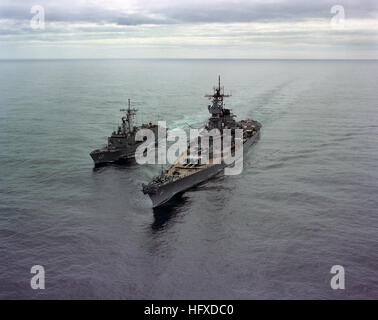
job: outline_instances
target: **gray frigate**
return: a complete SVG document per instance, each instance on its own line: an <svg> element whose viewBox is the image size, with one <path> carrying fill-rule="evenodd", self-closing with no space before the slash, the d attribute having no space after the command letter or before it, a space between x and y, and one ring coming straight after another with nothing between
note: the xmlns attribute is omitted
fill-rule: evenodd
<svg viewBox="0 0 378 320"><path fill-rule="evenodd" d="M143 124L140 126L133 126L133 120L138 110L130 107L130 98L128 101L128 109L120 109L121 112L126 112L126 115L122 117L122 123L115 132L114 130L112 134L108 139L108 143L103 148L97 149L91 152L90 155L93 160L96 167L112 163L121 163L126 162L135 158L135 152L137 148L143 141L136 141L135 136L138 130L143 129L151 129L154 133L157 141L158 133L158 126L150 122L149 124Z"/></svg>
<svg viewBox="0 0 378 320"><path fill-rule="evenodd" d="M224 149L219 154L212 150L211 142L207 151L199 147L195 150L190 150L190 142L188 148L168 170L163 171L148 184L143 184L143 193L148 194L151 199L154 208L159 206L167 202L177 194L181 193L213 177L229 166L228 162L224 160ZM211 101L208 110L211 115L203 131L204 136L209 130L218 129L222 135L224 129L230 129L231 134L234 133L235 140L235 129L242 129L242 138L243 154L257 141L260 135L261 124L257 121L248 119L247 120L235 121L235 116L230 109L225 108L223 100L231 95L224 94L224 89L220 84L220 78L219 76L218 86L214 88L214 93L210 95L206 95ZM202 155L206 152L208 161L201 163ZM235 142L231 147L231 155L235 155ZM197 161L193 161L193 153L198 155Z"/></svg>

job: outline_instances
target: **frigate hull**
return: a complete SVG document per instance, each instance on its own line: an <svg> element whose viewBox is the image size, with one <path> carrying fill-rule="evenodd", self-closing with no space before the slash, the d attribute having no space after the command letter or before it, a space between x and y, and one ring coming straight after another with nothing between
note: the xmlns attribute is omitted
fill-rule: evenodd
<svg viewBox="0 0 378 320"><path fill-rule="evenodd" d="M153 190L149 190L148 194L152 201L153 209L167 202L171 199L177 194L181 193L203 182L208 180L216 175L222 171L227 165L223 163L219 164L215 164L204 169L198 172L177 180L161 185L157 187ZM243 144L243 154L245 154L252 145L258 140L260 135L260 131L249 139Z"/></svg>
<svg viewBox="0 0 378 320"><path fill-rule="evenodd" d="M129 149L127 150L121 150L117 149L119 150L96 150L90 153L90 155L94 162L95 166L99 166L107 164L122 162L133 159L134 157L135 150L131 151Z"/></svg>
<svg viewBox="0 0 378 320"><path fill-rule="evenodd" d="M136 114L137 109L131 109L130 104L130 98L128 101L128 109L122 109L119 111L126 111L126 116L122 117L122 125L119 126L117 130L113 131L112 135L108 138L108 142L105 147L92 151L90 155L94 162L95 167L113 163L121 163L136 159L135 158L135 153L138 146L142 144L142 141L136 141L135 138L139 130L144 129L152 130L155 136L155 143L159 137L158 130L158 126L151 123L138 126L134 126L132 120Z"/></svg>

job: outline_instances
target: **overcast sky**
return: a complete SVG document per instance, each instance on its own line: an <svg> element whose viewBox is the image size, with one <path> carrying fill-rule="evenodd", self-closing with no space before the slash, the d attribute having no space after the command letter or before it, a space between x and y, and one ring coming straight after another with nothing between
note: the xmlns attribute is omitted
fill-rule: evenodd
<svg viewBox="0 0 378 320"><path fill-rule="evenodd" d="M378 59L378 0L341 0L337 1L321 0L132 0L0 0L0 59L67 58L257 58ZM44 29L32 28L30 19L38 13L31 13L31 8L36 5L41 6L44 10L45 20ZM43 26L34 20L38 27ZM331 12L333 6L335 11Z"/></svg>

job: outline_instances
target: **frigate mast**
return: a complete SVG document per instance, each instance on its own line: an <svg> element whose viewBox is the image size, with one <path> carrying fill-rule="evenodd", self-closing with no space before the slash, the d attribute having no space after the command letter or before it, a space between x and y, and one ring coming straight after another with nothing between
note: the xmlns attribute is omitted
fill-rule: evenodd
<svg viewBox="0 0 378 320"><path fill-rule="evenodd" d="M138 110L134 108L132 110L131 108L130 99L128 99L128 109L120 109L121 112L126 112L126 118L124 117L122 117L123 127L124 132L126 132L125 127L125 120L128 124L128 131L131 132L133 131L132 120L136 114L136 113Z"/></svg>

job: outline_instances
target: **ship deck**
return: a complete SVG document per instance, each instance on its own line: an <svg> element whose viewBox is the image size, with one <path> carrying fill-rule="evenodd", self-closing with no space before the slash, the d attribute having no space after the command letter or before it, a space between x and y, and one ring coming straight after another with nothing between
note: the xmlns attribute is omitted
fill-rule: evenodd
<svg viewBox="0 0 378 320"><path fill-rule="evenodd" d="M204 164L194 163L186 163L187 156L190 154L190 150L188 148L187 151L182 154L170 168L166 173L166 176L177 178L182 178L194 174L203 170L216 164L221 164L226 159L222 156L214 157L209 156L208 163ZM247 140L245 137L243 140L243 145ZM233 157L234 155L233 149L231 153ZM228 150L222 150L223 152Z"/></svg>

